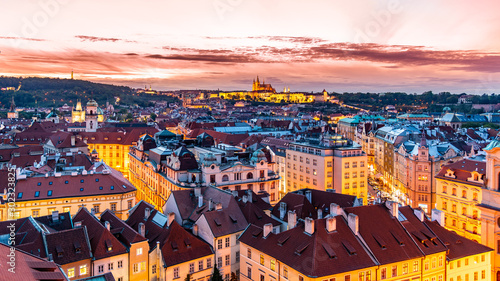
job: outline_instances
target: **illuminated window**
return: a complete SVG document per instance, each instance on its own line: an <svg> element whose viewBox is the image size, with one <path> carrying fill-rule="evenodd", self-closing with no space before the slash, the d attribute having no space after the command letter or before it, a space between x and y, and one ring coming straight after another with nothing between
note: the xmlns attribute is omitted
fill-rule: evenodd
<svg viewBox="0 0 500 281"><path fill-rule="evenodd" d="M270 269L273 271L275 271L275 260L273 259L271 259L270 264Z"/></svg>
<svg viewBox="0 0 500 281"><path fill-rule="evenodd" d="M419 268L419 262L418 261L414 261L413 266L413 272L417 272Z"/></svg>
<svg viewBox="0 0 500 281"><path fill-rule="evenodd" d="M260 258L260 264L263 265L264 265L264 257L261 253Z"/></svg>
<svg viewBox="0 0 500 281"><path fill-rule="evenodd" d="M81 265L79 269L80 269L80 276L82 275L86 275L87 273L87 265Z"/></svg>
<svg viewBox="0 0 500 281"><path fill-rule="evenodd" d="M386 270L387 272L386 268L382 268L381 273L381 279L383 280L387 278L387 274Z"/></svg>
<svg viewBox="0 0 500 281"><path fill-rule="evenodd" d="M67 272L67 274L69 278L73 278L75 275L75 269L73 268L69 268Z"/></svg>

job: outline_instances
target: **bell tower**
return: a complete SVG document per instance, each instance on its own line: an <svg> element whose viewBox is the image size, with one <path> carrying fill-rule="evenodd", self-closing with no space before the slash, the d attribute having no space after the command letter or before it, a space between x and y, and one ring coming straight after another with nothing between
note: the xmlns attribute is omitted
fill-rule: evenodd
<svg viewBox="0 0 500 281"><path fill-rule="evenodd" d="M87 104L86 111L86 116L85 120L86 124L86 132L96 132L96 131L98 127L98 111L97 113L98 106L97 102L95 100L91 99Z"/></svg>

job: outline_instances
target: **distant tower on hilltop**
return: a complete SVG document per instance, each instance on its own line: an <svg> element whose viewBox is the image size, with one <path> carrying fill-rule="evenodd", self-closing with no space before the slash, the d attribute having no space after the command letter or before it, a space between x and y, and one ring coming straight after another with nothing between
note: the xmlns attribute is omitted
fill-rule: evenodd
<svg viewBox="0 0 500 281"><path fill-rule="evenodd" d="M71 80L74 80L74 73L72 69L71 74Z"/></svg>

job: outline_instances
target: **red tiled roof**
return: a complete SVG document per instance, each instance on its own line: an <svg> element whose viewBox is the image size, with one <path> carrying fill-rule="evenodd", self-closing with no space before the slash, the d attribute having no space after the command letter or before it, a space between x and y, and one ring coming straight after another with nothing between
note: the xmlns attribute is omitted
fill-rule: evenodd
<svg viewBox="0 0 500 281"><path fill-rule="evenodd" d="M346 208L345 212L356 214L359 219L359 232L362 237L379 263L383 265L410 259L419 258L423 256L423 254L411 238L407 234L405 230L399 222L397 218L392 217L388 210L383 204ZM376 237L382 237L384 240L384 246L380 245L381 241L377 241Z"/></svg>
<svg viewBox="0 0 500 281"><path fill-rule="evenodd" d="M286 212L295 210L298 219L305 219L306 217L317 218L317 210L320 208L325 216L330 213L330 203L334 203L338 205L342 208L350 207L354 206L356 197L354 196L331 192L309 189L305 189L286 194L275 206L272 211L272 215L276 217L280 217L280 212L279 207L282 201L287 204L287 208ZM305 194L306 191L311 191L312 203L306 198ZM287 221L287 215L282 220Z"/></svg>
<svg viewBox="0 0 500 281"><path fill-rule="evenodd" d="M232 134L202 129L195 129L189 133L186 137L187 138L195 138L199 135L203 133L206 133L213 137L216 142L217 143L221 143L238 146L240 145L242 141L248 137L248 134Z"/></svg>
<svg viewBox="0 0 500 281"><path fill-rule="evenodd" d="M80 228L70 229L48 234L45 237L48 253L53 255L52 256L55 263L62 265L93 258L92 255L86 229L84 226Z"/></svg>
<svg viewBox="0 0 500 281"><path fill-rule="evenodd" d="M315 228L313 235L305 233L303 223L287 231L277 234L271 233L264 239L262 228L251 224L239 238L241 242L275 258L290 267L307 276L322 277L369 267L376 266L375 262L371 258L364 248L359 242L350 229L342 216L336 216L336 230L328 233L326 229L326 219L314 220ZM352 252L348 252L347 246Z"/></svg>
<svg viewBox="0 0 500 281"><path fill-rule="evenodd" d="M80 222L87 227L88 236L90 243L93 256L96 260L122 254L127 253L127 250L123 244L109 231L100 222L96 217L89 213L86 208L80 208L80 209L73 219L74 222ZM112 249L109 251L108 246Z"/></svg>
<svg viewBox="0 0 500 281"><path fill-rule="evenodd" d="M121 194L136 191L135 187L122 176L118 171L110 169L110 174L92 174L72 176L70 175L63 175L59 177L52 176L46 177L29 177L25 179L19 179L16 186L16 201L40 200L58 198L76 197L93 196L109 194ZM49 194L49 190L52 190L52 195ZM38 190L38 196L35 195ZM21 197L18 195L22 193Z"/></svg>
<svg viewBox="0 0 500 281"><path fill-rule="evenodd" d="M436 176L436 178L452 181L459 181L466 182L469 184L483 187L484 183L466 181L471 177L471 171L477 171L481 175L486 175L486 162L467 159L463 159L456 162L450 164L444 165ZM448 170L453 170L455 178L445 176Z"/></svg>
<svg viewBox="0 0 500 281"><path fill-rule="evenodd" d="M121 241L125 246L129 248L131 244L139 242L146 241L147 239L139 234L138 229L136 230L132 228L127 224L116 216L114 213L109 210L105 210L101 215L100 220L103 225L107 220L110 224L110 229L112 234L113 233L117 239Z"/></svg>
<svg viewBox="0 0 500 281"><path fill-rule="evenodd" d="M10 250L10 246L5 245L0 243L0 261L2 265L2 276L3 280L15 281L50 280L56 281L61 280L68 280L62 272L58 265L53 262L50 262L32 255L21 250L16 251L15 273L8 272L8 265Z"/></svg>
<svg viewBox="0 0 500 281"><path fill-rule="evenodd" d="M462 258L467 256L490 252L494 250L464 237L460 236L454 232L447 230L443 227L439 225L438 221L432 221L426 220L425 223L438 237L445 245L449 249L449 253L447 255L447 260L454 260Z"/></svg>
<svg viewBox="0 0 500 281"><path fill-rule="evenodd" d="M7 227L13 222L16 226L15 231L16 237L15 235L16 248L30 253L43 258L47 258L47 253L45 247L42 235L42 229L38 225L36 221L30 216L30 217L23 218L15 220L8 221L4 221L0 222L0 235L10 234L10 230Z"/></svg>
<svg viewBox="0 0 500 281"><path fill-rule="evenodd" d="M172 266L204 257L209 256L213 254L211 247L206 243L193 235L180 226L176 221L173 221L168 229L164 229L165 234L161 236L166 237L166 239L160 242L161 251L166 265L167 267Z"/></svg>
<svg viewBox="0 0 500 281"><path fill-rule="evenodd" d="M431 231L427 227L414 213L414 209L408 206L400 207L399 210L404 216L407 220L402 222L403 225L422 252L426 255L434 254L439 252L443 252L447 250L446 246L439 240L435 234Z"/></svg>
<svg viewBox="0 0 500 281"><path fill-rule="evenodd" d="M138 229L140 222L145 225L146 236L150 246L150 251L156 248L157 241L159 242L162 253L167 266L178 264L191 260L207 256L213 254L211 247L206 243L193 235L180 226L176 221L173 221L169 227L166 222L164 225L159 225L154 219L157 214L162 215L151 205L141 200L138 204L131 209L129 217L126 222L131 228ZM145 209L149 207L150 213L149 217L145 220Z"/></svg>

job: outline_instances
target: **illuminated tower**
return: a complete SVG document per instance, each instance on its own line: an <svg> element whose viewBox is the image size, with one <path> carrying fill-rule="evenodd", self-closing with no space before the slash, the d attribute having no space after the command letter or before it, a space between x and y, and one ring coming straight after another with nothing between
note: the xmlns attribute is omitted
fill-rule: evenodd
<svg viewBox="0 0 500 281"><path fill-rule="evenodd" d="M86 114L85 118L86 126L86 132L96 132L98 125L98 105L96 101L92 99L87 103L86 110Z"/></svg>
<svg viewBox="0 0 500 281"><path fill-rule="evenodd" d="M74 80L74 73L72 69L71 74L71 80Z"/></svg>

